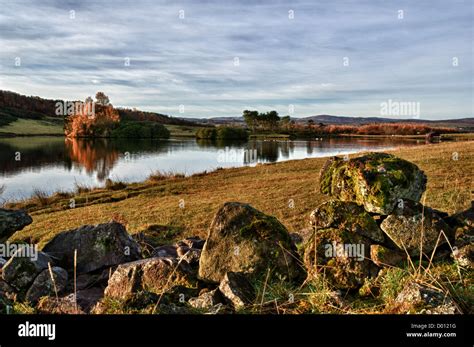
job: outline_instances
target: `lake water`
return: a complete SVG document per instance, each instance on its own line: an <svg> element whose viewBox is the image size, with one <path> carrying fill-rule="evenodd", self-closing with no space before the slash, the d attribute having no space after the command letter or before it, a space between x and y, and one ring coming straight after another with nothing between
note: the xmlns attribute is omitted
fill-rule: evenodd
<svg viewBox="0 0 474 347"><path fill-rule="evenodd" d="M214 170L220 167L235 167L298 159L346 154L369 150L379 150L421 144L425 141L394 139L344 138L323 139L318 141L297 140L293 141L268 141L258 140L222 142L199 141L194 139L180 138L165 140L142 140L130 139L110 140L106 139L86 140L67 140L61 137L18 137L14 138L0 138L0 188L3 186L0 202L25 198L30 196L36 188L49 193L59 190L71 191L78 184L92 187L103 186L106 179L134 182L145 180L150 174L157 171L189 174Z"/></svg>

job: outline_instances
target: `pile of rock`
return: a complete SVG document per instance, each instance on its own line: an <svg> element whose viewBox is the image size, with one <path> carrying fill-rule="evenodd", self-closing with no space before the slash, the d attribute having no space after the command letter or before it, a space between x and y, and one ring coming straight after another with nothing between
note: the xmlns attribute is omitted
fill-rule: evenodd
<svg viewBox="0 0 474 347"><path fill-rule="evenodd" d="M456 237L452 227L456 222L465 225L467 221L459 222L468 212L448 218L447 214L422 205L419 201L426 187L426 176L416 165L392 155L383 153L371 153L351 160L336 157L329 159L321 170L320 177L320 191L334 198L320 205L311 213L310 220L313 232L305 248L304 260L309 272L314 275L323 273L337 288L352 289L360 287L367 278L376 276L380 267L389 266L399 266L405 264L409 257L430 257L434 254L442 254L443 246L448 243L460 242L461 237ZM464 243L462 250L468 254L467 248L472 246L472 240ZM472 225L470 231L463 229L466 233L472 235ZM464 259L465 265L470 262Z"/></svg>

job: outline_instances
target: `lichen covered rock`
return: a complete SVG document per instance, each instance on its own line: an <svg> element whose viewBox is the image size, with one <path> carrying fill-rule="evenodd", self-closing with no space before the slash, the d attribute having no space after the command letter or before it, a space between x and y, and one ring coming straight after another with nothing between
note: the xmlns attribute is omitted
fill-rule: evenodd
<svg viewBox="0 0 474 347"><path fill-rule="evenodd" d="M337 157L333 157L326 162L320 173L320 188L321 192L343 201L353 201L364 206L366 211L386 215L391 214L399 199L409 199L418 202L426 186L426 176L416 165L392 155L384 153L370 153L367 155L347 160Z"/></svg>
<svg viewBox="0 0 474 347"><path fill-rule="evenodd" d="M97 225L86 225L79 228L60 233L56 236L44 246L43 251L58 259L57 263L62 267L69 270L73 269L74 265L74 251L77 250L77 272L88 272L107 267L136 260L140 258L140 247L130 236L127 232L124 226L116 222L111 222Z"/></svg>
<svg viewBox="0 0 474 347"><path fill-rule="evenodd" d="M420 249L425 254L430 254L435 248L437 241L439 246L447 242L446 238L453 233L450 227L430 208L419 203L407 200L403 200L397 207L392 214L386 217L381 224L381 228L385 233L397 246L400 250L408 252L412 256L416 256L420 254ZM443 232L445 236L439 234Z"/></svg>
<svg viewBox="0 0 474 347"><path fill-rule="evenodd" d="M365 278L376 276L378 269L374 263L370 260L370 251L371 241L361 235L342 229L327 228L318 230L314 233L312 238L305 247L304 256L304 262L309 274L313 276L323 276L337 288L344 289L354 289L363 285Z"/></svg>
<svg viewBox="0 0 474 347"><path fill-rule="evenodd" d="M372 216L364 210L364 208L352 202L347 202L332 200L319 205L311 214L310 217L310 224L316 229L323 229L327 228L344 229L359 234L377 242L383 242L384 238L383 233L380 229Z"/></svg>
<svg viewBox="0 0 474 347"><path fill-rule="evenodd" d="M227 272L242 272L257 277L267 274L268 270L274 275L278 275L291 280L302 276L302 269L298 262L298 257L294 246L287 230L276 218L267 215L246 204L234 202L228 202L221 207L216 214L210 227L207 239L201 254L199 266L199 278L208 282L219 283Z"/></svg>

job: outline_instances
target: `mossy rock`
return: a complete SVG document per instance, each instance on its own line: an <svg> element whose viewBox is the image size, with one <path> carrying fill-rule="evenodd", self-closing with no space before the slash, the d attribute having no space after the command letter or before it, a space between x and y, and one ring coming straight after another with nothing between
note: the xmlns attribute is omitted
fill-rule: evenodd
<svg viewBox="0 0 474 347"><path fill-rule="evenodd" d="M447 243L447 239L454 239L454 232L442 218L432 209L414 201L406 200L402 200L392 214L386 217L381 224L381 228L385 233L396 245L401 251L406 252L411 256L418 256L421 252L427 255L431 255L431 253L435 248ZM439 234L444 233L444 235Z"/></svg>
<svg viewBox="0 0 474 347"><path fill-rule="evenodd" d="M63 232L58 234L44 246L43 251L54 257L59 265L67 270L72 270L74 266L74 252L77 251L77 273L83 273L139 259L140 257L140 247L130 236L122 224L113 222L94 225L85 225L75 229Z"/></svg>
<svg viewBox="0 0 474 347"><path fill-rule="evenodd" d="M390 154L382 153L370 153L366 155L348 160L337 157L330 158L323 167L320 173L320 188L321 192L343 201L353 201L365 207L365 211L386 215L391 213L400 199L407 199L415 201L419 201L426 187L426 176L416 165Z"/></svg>
<svg viewBox="0 0 474 347"><path fill-rule="evenodd" d="M310 276L323 276L333 287L341 289L354 289L358 288L364 284L366 278L375 277L379 269L370 261L370 251L371 241L361 235L342 229L327 228L316 231L305 247L304 256L304 263Z"/></svg>
<svg viewBox="0 0 474 347"><path fill-rule="evenodd" d="M335 200L331 200L320 205L310 214L310 223L316 230L328 228L343 229L367 237L376 242L383 242L384 240L383 232L381 231L373 217L365 211L363 207L352 202L347 202Z"/></svg>
<svg viewBox="0 0 474 347"><path fill-rule="evenodd" d="M235 202L228 202L221 207L216 214L210 227L207 239L202 251L199 268L199 278L208 282L219 283L227 272L240 272L248 274L256 278L265 276L269 270L272 276L290 279L290 280L300 278L304 275L303 270L299 263L295 247L286 228L275 218L259 211L247 204Z"/></svg>

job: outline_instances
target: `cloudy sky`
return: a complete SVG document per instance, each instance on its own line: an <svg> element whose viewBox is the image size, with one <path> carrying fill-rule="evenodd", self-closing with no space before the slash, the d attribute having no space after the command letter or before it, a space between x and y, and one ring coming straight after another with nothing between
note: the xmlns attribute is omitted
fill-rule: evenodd
<svg viewBox="0 0 474 347"><path fill-rule="evenodd" d="M297 117L324 114L361 116L380 116L382 102L417 102L420 108L420 119L438 119L474 116L473 91L473 0L362 1L334 0L312 1L149 1L145 0L71 1L22 1L0 0L0 88L30 95L71 100L82 99L100 90L108 94L113 104L186 117L239 116L244 109L276 110L283 115L291 113Z"/></svg>

